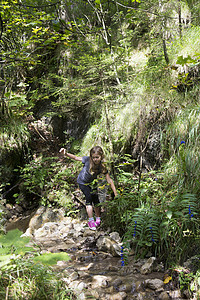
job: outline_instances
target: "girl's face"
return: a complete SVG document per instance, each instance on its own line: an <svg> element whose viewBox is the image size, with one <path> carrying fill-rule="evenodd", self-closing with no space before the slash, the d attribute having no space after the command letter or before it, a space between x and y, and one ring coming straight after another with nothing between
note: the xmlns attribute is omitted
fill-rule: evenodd
<svg viewBox="0 0 200 300"><path fill-rule="evenodd" d="M92 154L92 161L93 161L95 165L99 165L101 161L102 157L101 159L101 155L97 154Z"/></svg>

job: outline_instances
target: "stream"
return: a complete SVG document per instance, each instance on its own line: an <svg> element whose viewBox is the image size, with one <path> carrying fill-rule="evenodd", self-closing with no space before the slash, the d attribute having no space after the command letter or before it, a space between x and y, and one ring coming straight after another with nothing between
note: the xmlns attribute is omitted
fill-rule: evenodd
<svg viewBox="0 0 200 300"><path fill-rule="evenodd" d="M65 217L63 211L42 207L30 215L13 220L7 223L7 230L17 228L23 231L25 236L30 236L32 241L38 248L41 253L51 252L52 253L66 252L70 257L70 261L60 261L53 267L57 271L62 272L66 286L70 287L76 294L77 299L81 300L88 299L116 300L131 299L144 300L159 299L157 300L176 299L182 299L179 289L175 288L172 281L164 284L164 279L166 275L162 263L158 263L154 257L136 260L134 255L129 255L125 265L123 265L121 255L121 240L118 232L103 231L100 227L96 232L88 229L86 220L74 219L70 217Z"/></svg>

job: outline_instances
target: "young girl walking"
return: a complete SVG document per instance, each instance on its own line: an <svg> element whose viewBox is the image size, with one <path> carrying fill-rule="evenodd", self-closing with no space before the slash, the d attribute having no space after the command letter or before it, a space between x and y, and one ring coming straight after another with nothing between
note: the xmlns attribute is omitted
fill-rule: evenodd
<svg viewBox="0 0 200 300"><path fill-rule="evenodd" d="M98 174L104 174L106 179L108 183L111 187L113 191L115 196L117 196L117 191L113 182L110 176L106 167L103 162L104 158L104 152L100 146L94 146L90 151L90 156L78 157L72 154L67 152L65 148L60 148L60 153L67 156L72 159L78 161L82 161L83 165L83 168L79 174L77 180L79 187L85 196L86 200L86 210L89 218L88 225L91 230L95 230L100 225L101 221L100 217L101 209L98 205L99 204L98 193L92 189L91 183L96 179ZM94 220L93 215L93 204L96 217L96 220Z"/></svg>

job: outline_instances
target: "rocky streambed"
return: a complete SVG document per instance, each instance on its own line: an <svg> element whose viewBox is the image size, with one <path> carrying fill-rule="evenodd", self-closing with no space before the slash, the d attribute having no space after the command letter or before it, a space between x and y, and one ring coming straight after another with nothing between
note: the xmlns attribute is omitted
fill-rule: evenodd
<svg viewBox="0 0 200 300"><path fill-rule="evenodd" d="M41 207L29 218L28 227L23 234L31 237L32 242L36 245L41 253L49 252L54 253L64 252L68 253L70 257L70 261L58 261L54 268L63 274L63 279L66 283L66 286L70 287L75 293L78 299L97 299L108 300L135 299L140 300L149 299L182 299L180 290L175 288L172 281L166 282L166 274L162 263L158 263L156 258L152 257L136 260L130 253L124 266L121 259L121 248L122 244L120 236L117 232L104 231L100 228L96 231L91 231L87 226L87 221L65 217L63 210ZM20 227L20 220L8 224L7 229L11 229L16 226ZM25 223L27 227L27 219Z"/></svg>

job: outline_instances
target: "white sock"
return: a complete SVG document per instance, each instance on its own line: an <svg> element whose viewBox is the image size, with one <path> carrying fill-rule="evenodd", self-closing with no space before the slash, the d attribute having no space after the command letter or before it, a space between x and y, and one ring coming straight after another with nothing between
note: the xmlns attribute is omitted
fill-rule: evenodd
<svg viewBox="0 0 200 300"><path fill-rule="evenodd" d="M92 218L89 218L89 223L90 221L94 221L94 220L93 216Z"/></svg>
<svg viewBox="0 0 200 300"><path fill-rule="evenodd" d="M96 220L100 220L101 218L100 217L96 217Z"/></svg>

